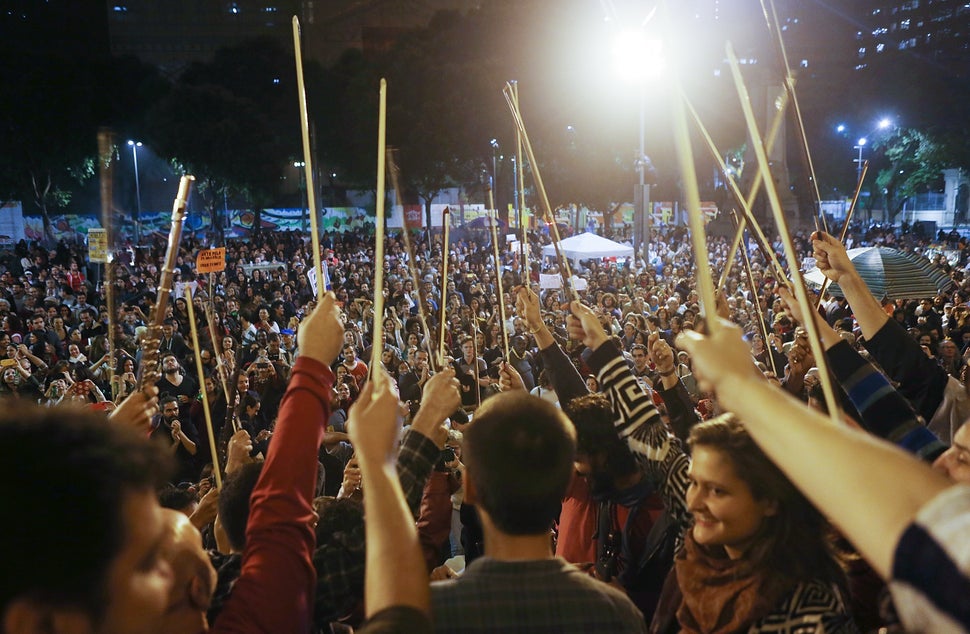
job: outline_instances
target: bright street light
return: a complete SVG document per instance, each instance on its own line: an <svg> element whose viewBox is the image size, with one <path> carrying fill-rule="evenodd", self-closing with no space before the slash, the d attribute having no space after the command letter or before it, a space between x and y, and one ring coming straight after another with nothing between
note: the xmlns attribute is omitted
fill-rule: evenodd
<svg viewBox="0 0 970 634"><path fill-rule="evenodd" d="M641 82L651 77L655 77L663 71L664 61L662 54L662 41L648 38L642 29L628 29L620 32L616 37L613 47L614 68L622 80L632 82Z"/></svg>
<svg viewBox="0 0 970 634"><path fill-rule="evenodd" d="M880 120L878 124L878 128L882 130L889 128L892 124L892 120L888 117Z"/></svg>
<svg viewBox="0 0 970 634"><path fill-rule="evenodd" d="M617 34L613 47L614 67L617 74L624 81L638 85L640 102L639 115L639 148L635 164L638 175L638 184L634 192L634 238L633 242L635 258L642 244L646 245L644 260L649 262L649 247L650 237L649 218L646 213L649 197L649 187L645 182L645 170L649 160L645 153L645 128L646 84L648 79L659 76L664 70L664 61L661 40L648 39L643 29L625 29Z"/></svg>

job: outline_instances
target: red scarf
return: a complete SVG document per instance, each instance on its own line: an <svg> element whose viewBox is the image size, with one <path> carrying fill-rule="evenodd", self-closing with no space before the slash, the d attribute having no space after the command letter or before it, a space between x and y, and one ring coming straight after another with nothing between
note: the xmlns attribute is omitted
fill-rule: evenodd
<svg viewBox="0 0 970 634"><path fill-rule="evenodd" d="M675 568L678 584L683 598L676 615L682 632L693 634L726 634L746 631L756 622L771 612L792 590L792 583L778 578L769 572L758 574L745 574L740 571L743 561L709 555L693 539L692 531L687 531L684 547L675 558Z"/></svg>

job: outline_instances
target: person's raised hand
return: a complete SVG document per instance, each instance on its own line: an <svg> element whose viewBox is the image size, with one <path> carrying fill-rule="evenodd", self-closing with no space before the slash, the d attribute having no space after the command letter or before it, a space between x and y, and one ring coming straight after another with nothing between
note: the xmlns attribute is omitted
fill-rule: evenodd
<svg viewBox="0 0 970 634"><path fill-rule="evenodd" d="M527 286L520 286L515 289L516 301L516 314L525 320L529 329L534 331L543 325L538 296Z"/></svg>
<svg viewBox="0 0 970 634"><path fill-rule="evenodd" d="M113 422L128 426L147 435L150 430L152 416L157 412L158 398L158 387L152 386L130 394L109 416L109 420Z"/></svg>
<svg viewBox="0 0 970 634"><path fill-rule="evenodd" d="M447 367L431 377L424 386L419 409L412 423L412 427L435 442L439 447L443 446L447 436L447 431L443 424L447 417L457 410L461 404L460 384L452 367Z"/></svg>
<svg viewBox="0 0 970 634"><path fill-rule="evenodd" d="M810 368L816 365L814 355L812 355L811 351L797 345L793 345L790 349L788 355L788 366L791 376L797 377L802 380Z"/></svg>
<svg viewBox="0 0 970 634"><path fill-rule="evenodd" d="M333 293L329 291L318 305L301 323L297 335L298 346L300 354L316 360L325 365L331 365L339 353L344 341L344 328L339 316L339 309L336 304L336 299Z"/></svg>
<svg viewBox="0 0 970 634"><path fill-rule="evenodd" d="M804 312L801 305L798 300L787 287L779 285L775 290L776 294L781 298L783 306L787 309L796 322L805 325Z"/></svg>
<svg viewBox="0 0 970 634"><path fill-rule="evenodd" d="M856 269L850 260L843 244L836 238L824 232L814 232L812 236L813 256L820 271L830 280L837 283L843 275L856 273Z"/></svg>
<svg viewBox="0 0 970 634"><path fill-rule="evenodd" d="M512 365L507 362L503 361L499 368L499 391L526 390L520 374Z"/></svg>
<svg viewBox="0 0 970 634"><path fill-rule="evenodd" d="M724 320L731 320L731 312L724 293L720 288L715 291L715 306L717 315Z"/></svg>
<svg viewBox="0 0 970 634"><path fill-rule="evenodd" d="M572 314L567 317L566 325L570 338L581 342L592 350L598 349L608 338L599 318L593 310L577 301L569 303Z"/></svg>
<svg viewBox="0 0 970 634"><path fill-rule="evenodd" d="M694 374L702 391L717 391L733 379L755 378L763 381L763 375L759 372L752 359L749 346L743 341L741 328L730 322L720 319L719 326L714 334L704 335L695 331L684 331L677 338L676 343L679 348L687 351L692 358ZM741 395L726 392L718 396L723 400Z"/></svg>
<svg viewBox="0 0 970 634"><path fill-rule="evenodd" d="M249 434L245 429L240 429L233 434L228 443L227 454L226 475L230 474L242 466L253 461L250 454L253 448L253 444Z"/></svg>
<svg viewBox="0 0 970 634"><path fill-rule="evenodd" d="M371 380L366 383L350 413L347 423L351 440L361 464L382 464L389 461L397 454L398 432L400 428L398 398L391 380L385 376L384 380Z"/></svg>
<svg viewBox="0 0 970 634"><path fill-rule="evenodd" d="M430 574L430 581L441 581L458 578L458 574L448 566L444 564L433 569Z"/></svg>
<svg viewBox="0 0 970 634"><path fill-rule="evenodd" d="M196 509L189 518L193 525L201 531L207 525L215 521L218 510L219 489L213 487L200 499Z"/></svg>
<svg viewBox="0 0 970 634"><path fill-rule="evenodd" d="M648 336L647 344L649 359L655 366L657 371L661 373L668 373L674 370L675 366L675 357L673 351L667 342L660 337L659 333L653 333Z"/></svg>

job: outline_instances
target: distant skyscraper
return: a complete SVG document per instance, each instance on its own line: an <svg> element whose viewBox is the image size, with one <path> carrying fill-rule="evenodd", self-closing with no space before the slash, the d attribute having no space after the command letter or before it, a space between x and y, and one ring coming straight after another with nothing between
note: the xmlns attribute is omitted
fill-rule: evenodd
<svg viewBox="0 0 970 634"><path fill-rule="evenodd" d="M300 15L305 56L329 65L345 49L383 49L390 45L402 32L426 25L437 10L455 10L464 12L479 5L476 0L202 0L106 0L112 54L130 54L157 66L168 75L175 76L191 62L207 60L216 50L258 37L271 37L291 48L291 17Z"/></svg>
<svg viewBox="0 0 970 634"><path fill-rule="evenodd" d="M134 55L143 61L154 65L170 76L176 75L191 62L207 60L216 50L258 37L271 37L291 48L291 17L299 14L303 23L313 22L313 0L167 0L161 3L154 0L107 0L107 7L111 49L114 55Z"/></svg>
<svg viewBox="0 0 970 634"><path fill-rule="evenodd" d="M903 55L915 57L953 75L966 78L970 72L970 4L963 0L852 0L848 3L858 15L859 27L856 33L857 54L854 67L861 71L883 64L891 63Z"/></svg>

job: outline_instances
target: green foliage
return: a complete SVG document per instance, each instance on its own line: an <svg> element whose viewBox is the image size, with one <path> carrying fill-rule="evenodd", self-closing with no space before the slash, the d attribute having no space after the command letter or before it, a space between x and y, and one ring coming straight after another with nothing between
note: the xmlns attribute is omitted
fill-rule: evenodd
<svg viewBox="0 0 970 634"><path fill-rule="evenodd" d="M875 148L883 150L883 156L879 163L879 170L875 180L876 187L884 194L887 214L893 220L900 212L906 200L917 193L926 191L927 187L940 182L942 178L942 170L949 166L942 145L927 133L916 129L901 128L896 130L887 138L876 143Z"/></svg>
<svg viewBox="0 0 970 634"><path fill-rule="evenodd" d="M230 193L242 194L258 209L272 204L278 194L284 168L298 152L300 145L299 119L296 104L295 72L291 56L272 40L256 40L218 52L210 63L195 63L184 74L169 94L152 108L148 116L149 141L160 154L171 157L183 170L197 177L197 190L213 217L214 226L220 226L217 216L218 201Z"/></svg>

